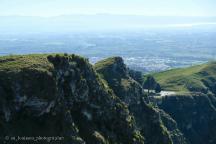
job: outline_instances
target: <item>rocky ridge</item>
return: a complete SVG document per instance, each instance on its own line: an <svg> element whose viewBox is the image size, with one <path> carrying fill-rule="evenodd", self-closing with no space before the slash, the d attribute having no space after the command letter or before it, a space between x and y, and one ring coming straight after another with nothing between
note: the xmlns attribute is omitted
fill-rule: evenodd
<svg viewBox="0 0 216 144"><path fill-rule="evenodd" d="M96 70L112 89L117 96L124 102L128 105L130 112L134 115L137 127L138 127L142 134L145 138L145 143L150 144L157 144L164 143L168 144L171 143L182 144L186 143L186 140L181 132L178 130L177 125L173 119L169 115L154 107L148 104L148 99L144 93L142 86L129 75L129 70L124 63L122 58L118 57L112 57L114 58L109 58L99 62L94 65Z"/></svg>
<svg viewBox="0 0 216 144"><path fill-rule="evenodd" d="M54 143L61 143L82 144L86 143L93 144L125 143L136 144L143 144L143 138L135 127L135 122L126 105L120 101L106 85L102 82L97 74L87 60L81 57L74 55L30 55L26 56L20 56L4 57L0 62L0 92L1 96L0 101L0 115L1 143L5 141L4 136L60 136L64 138L63 141L51 141ZM12 143L14 141L8 141Z"/></svg>
<svg viewBox="0 0 216 144"><path fill-rule="evenodd" d="M30 55L10 56L0 57L0 143L5 143L14 144L13 139L5 139L6 135L10 138L17 136L21 137L25 136L32 138L39 136L46 137L58 137L62 139L58 141L44 139L39 141L33 141L36 143L73 144L175 144L212 144L216 143L216 133L215 129L216 117L216 99L213 93L204 94L198 93L176 95L148 98L139 82L132 78L129 73L129 70L120 57L114 57L103 60L97 63L93 66L84 58L76 55L58 54L52 54L50 55ZM30 138L27 142L33 142Z"/></svg>
<svg viewBox="0 0 216 144"><path fill-rule="evenodd" d="M216 126L215 127L216 119L216 110L215 106L212 102L211 97L215 97L211 95L209 96L199 93L201 94L195 93L197 94L187 94L168 96L159 98L155 98L157 104L160 109L162 109L172 117L177 123L179 128L191 144L212 144L216 143L216 130L215 132Z"/></svg>

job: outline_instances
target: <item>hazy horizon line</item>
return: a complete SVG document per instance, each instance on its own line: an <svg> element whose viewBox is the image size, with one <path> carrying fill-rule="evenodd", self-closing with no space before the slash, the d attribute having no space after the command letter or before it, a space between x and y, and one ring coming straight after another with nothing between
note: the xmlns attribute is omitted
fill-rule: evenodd
<svg viewBox="0 0 216 144"><path fill-rule="evenodd" d="M44 14L44 16L38 15L23 15L19 14L15 15L17 14L5 15L0 15L0 17L38 17L49 18L56 17L71 16L95 16L100 15L115 16L128 16L143 17L190 17L205 18L209 18L216 17L216 14L215 16L211 15L213 16L207 15L209 16L205 15L186 15L188 16L180 15L179 16L173 15L151 15L135 14L117 14L107 13L103 13L87 14L78 13L74 14L65 14L45 16Z"/></svg>

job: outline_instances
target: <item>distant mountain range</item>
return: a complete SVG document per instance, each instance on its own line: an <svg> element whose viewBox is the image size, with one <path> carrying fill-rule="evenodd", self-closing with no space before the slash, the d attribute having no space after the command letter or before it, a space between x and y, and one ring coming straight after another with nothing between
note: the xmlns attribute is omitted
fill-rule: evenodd
<svg viewBox="0 0 216 144"><path fill-rule="evenodd" d="M119 30L125 30L145 28L152 28L175 27L188 27L195 26L206 25L211 27L216 25L216 17L187 17L155 16L150 16L128 15L120 15L100 14L95 15L67 15L52 17L43 17L21 16L0 16L0 32L9 33L24 33L57 32L83 31Z"/></svg>

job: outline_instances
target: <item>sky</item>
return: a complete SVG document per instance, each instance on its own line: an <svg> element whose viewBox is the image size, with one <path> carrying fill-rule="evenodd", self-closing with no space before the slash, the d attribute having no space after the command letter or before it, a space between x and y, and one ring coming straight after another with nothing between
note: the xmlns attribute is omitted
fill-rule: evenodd
<svg viewBox="0 0 216 144"><path fill-rule="evenodd" d="M16 15L29 16L57 16L62 15L83 14L110 14L133 15L158 16L216 16L216 0L0 0L0 16Z"/></svg>

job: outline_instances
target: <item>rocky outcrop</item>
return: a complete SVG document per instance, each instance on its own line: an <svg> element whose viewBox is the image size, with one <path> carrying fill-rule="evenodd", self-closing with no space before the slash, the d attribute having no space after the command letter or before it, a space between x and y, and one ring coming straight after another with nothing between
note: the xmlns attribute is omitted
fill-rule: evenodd
<svg viewBox="0 0 216 144"><path fill-rule="evenodd" d="M145 102L146 98L143 90L141 85L132 78L130 77L129 72L123 61L121 57L113 57L99 62L94 65L95 69L100 75L107 83L117 96L128 105L130 112L134 115L136 122L137 127L138 127L145 139L145 144L160 144L162 143L167 144L171 143L180 144L185 144L186 140L182 134L178 129L174 120L168 115L166 115L159 110L150 105ZM165 126L162 120L164 120L167 126Z"/></svg>
<svg viewBox="0 0 216 144"><path fill-rule="evenodd" d="M5 136L13 137L22 136L34 138L38 136L54 137L59 137L58 141L50 139L51 143L84 144L110 144L108 143L117 144L123 143L128 144L143 144L143 138L139 133L135 126L135 122L133 117L129 112L128 108L125 104L121 102L119 98L115 96L112 91L100 78L85 58L73 55L31 55L29 56L20 56L4 57L0 64L0 127L1 131L0 136L0 143L14 143L14 140L6 141ZM44 139L36 142L40 143L46 143L48 139ZM25 142L32 143L32 139Z"/></svg>
<svg viewBox="0 0 216 144"><path fill-rule="evenodd" d="M162 109L167 113L178 123L178 127L184 134L191 144L215 144L216 142L216 130L215 132L216 127L215 122L216 124L216 110L215 106L212 102L212 99L214 99L214 96L208 96L204 94L201 94L196 93L192 94L188 94L168 96L159 98L155 98L155 100L158 105L158 107Z"/></svg>
<svg viewBox="0 0 216 144"><path fill-rule="evenodd" d="M208 93L208 95L195 93L191 94L147 98L141 86L130 74L121 57L110 58L99 62L93 67L89 63L87 59L74 55L57 55L54 54L50 55L33 55L0 57L0 143L6 143L13 144L15 141L21 143L24 138L26 143L43 143L66 144L165 144L216 144L216 125L216 98L212 93Z"/></svg>
<svg viewBox="0 0 216 144"><path fill-rule="evenodd" d="M160 117L163 123L163 124L167 129L172 140L173 144L190 144L188 140L185 137L183 133L179 130L177 122L168 114L162 110L161 109L157 109L160 114Z"/></svg>

